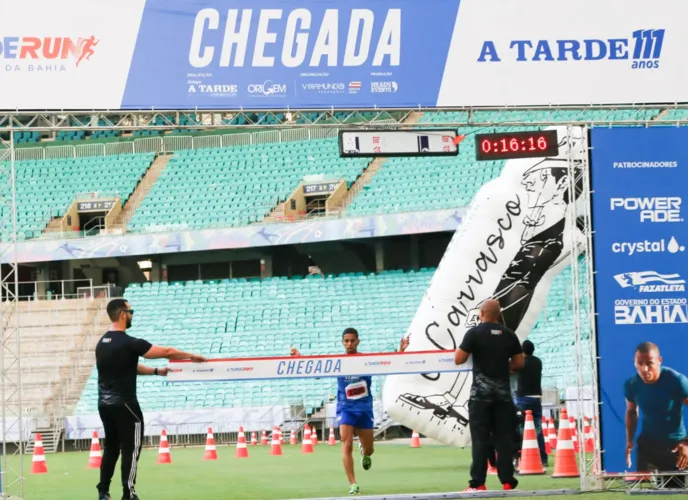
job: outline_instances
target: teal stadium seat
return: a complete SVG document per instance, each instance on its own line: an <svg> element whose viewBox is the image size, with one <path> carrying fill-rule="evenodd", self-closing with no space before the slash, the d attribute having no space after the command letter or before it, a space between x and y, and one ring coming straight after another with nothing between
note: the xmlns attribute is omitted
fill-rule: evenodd
<svg viewBox="0 0 688 500"><path fill-rule="evenodd" d="M228 148L188 150L176 152L130 222L128 228L135 232L197 228L242 226L263 220L278 203L287 199L305 176L321 174L345 179L351 185L368 165L368 159L340 159L337 139L260 144Z"/></svg>
<svg viewBox="0 0 688 500"><path fill-rule="evenodd" d="M44 160L24 160L15 162L16 179L18 239L26 239L38 237L52 218L63 216L77 194L97 191L107 193L119 193L123 203L126 202L149 167L154 158L153 153L109 156ZM1 187L0 194L4 197L11 197L10 186L6 185ZM10 207L1 207L0 215L3 220L8 220ZM6 163L1 167L10 169Z"/></svg>
<svg viewBox="0 0 688 500"><path fill-rule="evenodd" d="M400 338L407 330L435 270L425 268L415 272L390 271L377 274L346 273L336 276L297 279L271 278L264 280L229 279L205 283L191 281L184 283L149 283L127 287L125 296L138 311L131 334L161 345L171 345L211 357L241 357L287 355L291 346L299 348L303 354L326 354L341 353L340 333L345 326L355 325L361 333L361 352L384 352L396 350ZM335 394L335 379L316 380L306 379L174 385L164 387L161 380L141 378L138 383L139 396L145 410L161 410L269 406L301 403L316 409ZM530 337L535 343L544 365L545 383L562 389L567 385L575 385L572 316L566 292L571 281L569 269L554 280L547 304ZM97 382L95 368L76 407L76 414L96 412ZM375 377L373 391L378 398L385 378ZM166 365L166 360L146 362L154 366Z"/></svg>

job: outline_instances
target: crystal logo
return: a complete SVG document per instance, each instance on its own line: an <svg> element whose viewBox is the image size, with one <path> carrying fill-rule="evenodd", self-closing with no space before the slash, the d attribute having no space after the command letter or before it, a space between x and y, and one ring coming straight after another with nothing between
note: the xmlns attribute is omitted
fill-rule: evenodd
<svg viewBox="0 0 688 500"><path fill-rule="evenodd" d="M612 251L615 253L633 255L637 253L663 253L667 252L673 254L685 251L685 246L679 244L675 237L672 236L668 242L664 239L653 241L648 240L632 242L616 242L612 244Z"/></svg>
<svg viewBox="0 0 688 500"><path fill-rule="evenodd" d="M625 289L632 288L641 293L658 292L681 292L685 291L685 281L678 273L670 274L661 274L655 271L644 271L640 272L628 272L615 275L614 278L621 287Z"/></svg>
<svg viewBox="0 0 688 500"><path fill-rule="evenodd" d="M616 211L620 210L629 211L638 211L640 222L661 223L671 223L682 222L681 213L682 198L678 197L645 197L643 198L610 198L610 211Z"/></svg>

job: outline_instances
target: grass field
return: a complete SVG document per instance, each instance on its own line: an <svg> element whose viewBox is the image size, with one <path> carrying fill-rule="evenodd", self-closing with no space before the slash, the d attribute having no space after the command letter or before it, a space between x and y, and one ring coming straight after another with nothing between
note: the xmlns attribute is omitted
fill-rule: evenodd
<svg viewBox="0 0 688 500"><path fill-rule="evenodd" d="M347 497L348 485L341 465L340 448L319 444L312 455L302 454L299 447L284 445L282 457L269 456L269 447L249 447L249 459L236 459L234 447L218 447L219 461L203 461L204 448L172 449L172 465L157 465L157 450L147 449L143 451L139 464L137 491L142 500L166 500L289 499L315 497ZM420 449L412 449L405 445L384 443L377 446L372 469L364 472L356 462L357 480L361 488L361 495L462 491L467 485L471 451L439 446L426 446ZM30 475L30 456L27 460L24 498L30 500L76 500L97 498L95 486L98 481L98 470L87 470L88 452L47 455L49 473L44 475ZM524 490L545 489L579 489L578 479L553 479L548 476L520 477L519 488ZM598 500L617 500L625 496L622 492L575 496L581 500L593 496ZM111 492L113 499L120 500L119 464ZM488 476L488 489L502 489L495 476Z"/></svg>

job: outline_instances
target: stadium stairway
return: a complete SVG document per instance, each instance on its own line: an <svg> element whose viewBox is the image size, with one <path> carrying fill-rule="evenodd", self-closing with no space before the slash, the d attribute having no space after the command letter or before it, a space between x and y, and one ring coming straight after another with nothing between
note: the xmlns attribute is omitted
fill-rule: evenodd
<svg viewBox="0 0 688 500"><path fill-rule="evenodd" d="M31 417L37 430L46 433L46 451L51 452L59 439L52 444L49 437L56 434L58 439L61 432L62 418L71 413L93 368L93 350L103 327L107 322L104 315L104 300L67 299L63 300L23 301L18 302L19 323L15 314L4 318L6 327L19 326L22 391L22 411ZM9 366L10 376L13 368Z"/></svg>

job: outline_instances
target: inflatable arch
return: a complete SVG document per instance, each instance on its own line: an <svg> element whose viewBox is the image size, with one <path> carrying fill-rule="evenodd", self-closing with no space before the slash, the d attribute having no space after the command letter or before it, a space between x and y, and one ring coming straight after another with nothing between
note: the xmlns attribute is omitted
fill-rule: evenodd
<svg viewBox="0 0 688 500"><path fill-rule="evenodd" d="M468 328L476 325L480 303L489 298L498 299L501 305L505 324L516 332L522 342L532 329L545 303L553 279L570 263L572 253L577 254L578 247L572 252L570 218L565 215L570 203L569 157L574 161L576 204L581 204L583 157L586 147L582 128L551 127L558 130L560 151L558 157L509 160L499 177L484 185L475 196L461 225L453 237L432 279L406 335L409 339L409 351L457 348ZM382 391L384 408L392 419L442 443L462 447L470 443L467 404L472 379L469 361L459 372L389 376ZM578 241L582 242L583 234L578 230ZM575 207L579 214L582 207Z"/></svg>

